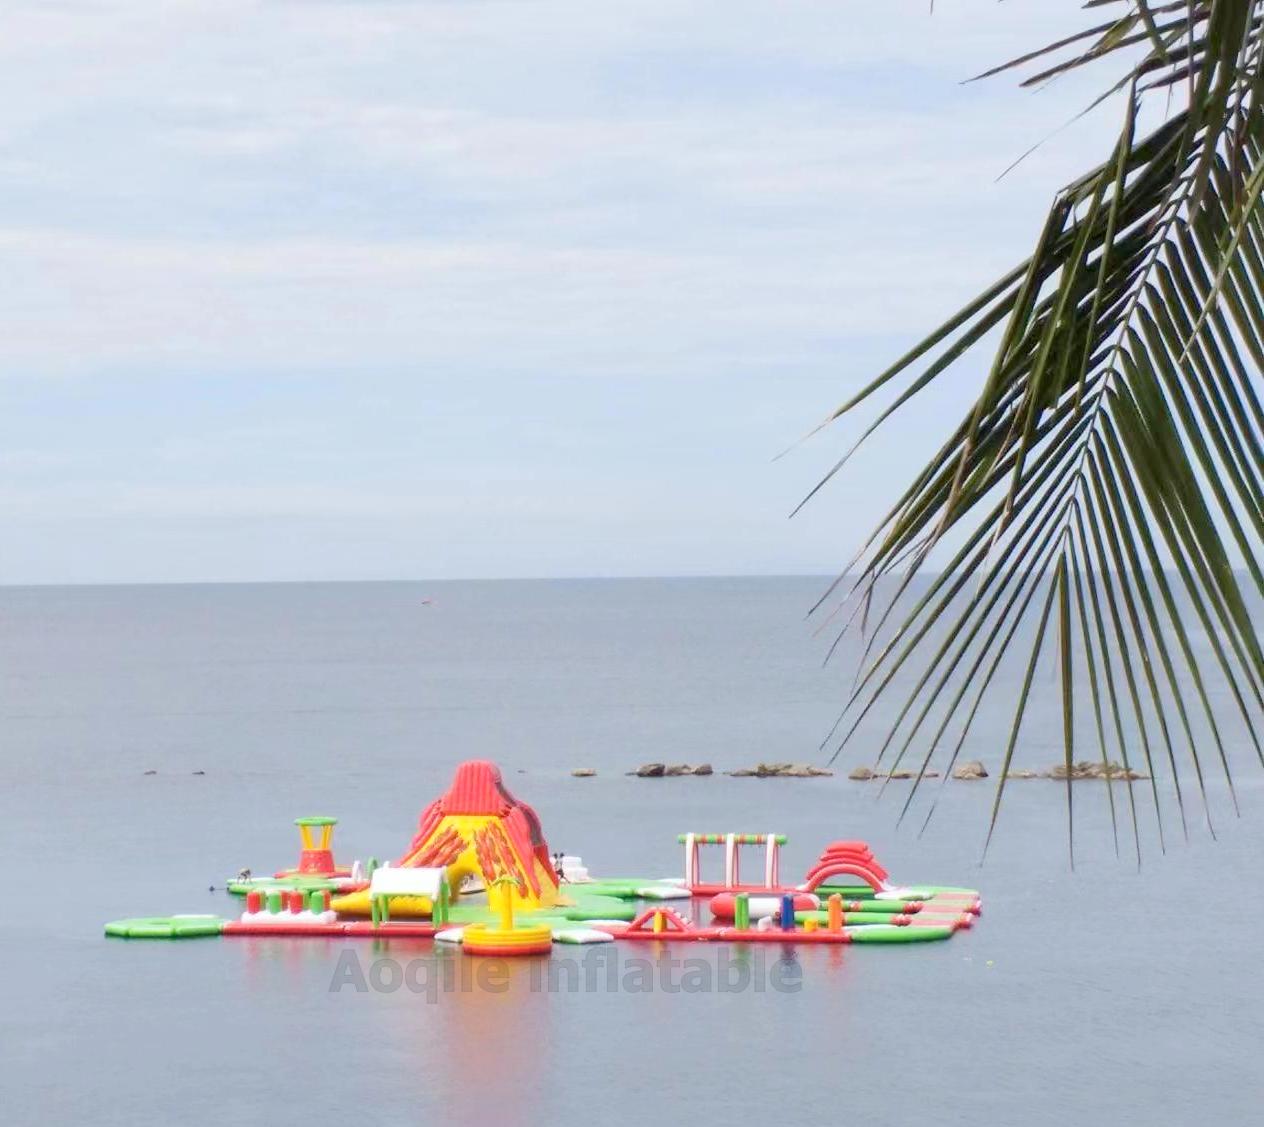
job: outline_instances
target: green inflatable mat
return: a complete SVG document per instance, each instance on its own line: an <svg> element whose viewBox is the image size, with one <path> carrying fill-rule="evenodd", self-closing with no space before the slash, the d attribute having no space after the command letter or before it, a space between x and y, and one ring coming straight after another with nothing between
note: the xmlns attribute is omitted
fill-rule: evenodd
<svg viewBox="0 0 1264 1127"><path fill-rule="evenodd" d="M567 886L567 895L577 902L571 905L538 910L519 910L514 913L516 919L526 922L549 923L579 923L588 920L609 920L632 921L638 913L638 907L623 900L608 896L576 892L576 886ZM485 903L472 903L462 899L450 908L450 923L455 924L495 921L499 918L497 912Z"/></svg>
<svg viewBox="0 0 1264 1127"><path fill-rule="evenodd" d="M567 884L562 887L566 895L575 895L578 890L589 890L589 894L608 896L624 899L686 899L680 895L681 886L662 879L615 877L617 878L601 878L578 884ZM668 895L660 897L654 894L659 891Z"/></svg>
<svg viewBox="0 0 1264 1127"><path fill-rule="evenodd" d="M940 895L962 895L974 897L980 896L976 890L947 886L918 885L899 889L899 899L910 901L924 901L931 900ZM863 900L875 898L875 890L868 886L821 885L813 891L824 902L832 894L838 893L845 899Z"/></svg>

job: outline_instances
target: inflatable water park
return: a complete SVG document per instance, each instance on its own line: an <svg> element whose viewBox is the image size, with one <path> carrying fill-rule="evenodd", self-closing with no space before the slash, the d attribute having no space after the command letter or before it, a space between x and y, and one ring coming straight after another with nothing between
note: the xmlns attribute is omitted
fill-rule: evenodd
<svg viewBox="0 0 1264 1127"><path fill-rule="evenodd" d="M105 924L106 936L129 939L180 939L216 936L419 938L459 945L467 955L545 955L557 944L659 941L744 943L897 944L945 940L972 924L981 911L980 894L967 888L895 884L864 841L841 840L828 843L800 883L785 884L780 873L780 851L787 837L774 833L682 833L683 877L598 879L589 873L581 857L550 852L536 812L509 792L497 767L486 760L461 763L447 792L423 809L413 839L394 862L365 861L341 868L333 858L334 817L299 817L300 853L297 865L260 878L243 869L227 890L244 900L243 910L233 918L202 914L126 919ZM704 858L712 863L710 880L704 873Z"/></svg>

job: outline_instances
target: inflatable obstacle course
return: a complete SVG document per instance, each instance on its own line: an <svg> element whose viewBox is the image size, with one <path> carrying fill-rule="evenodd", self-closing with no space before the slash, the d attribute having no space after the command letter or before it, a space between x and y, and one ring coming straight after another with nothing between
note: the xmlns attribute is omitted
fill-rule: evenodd
<svg viewBox="0 0 1264 1127"><path fill-rule="evenodd" d="M394 863L357 862L349 868L337 867L332 851L333 817L296 818L302 840L298 864L269 878L253 878L245 869L228 889L245 897L244 909L235 920L212 915L178 915L121 920L105 925L108 936L132 939L177 939L220 936L423 938L460 945L466 955L545 955L553 945L623 941L811 944L906 943L942 940L971 925L982 909L977 891L953 887L895 885L865 842L842 839L828 844L799 884L787 887L781 879L781 849L788 838L775 833L685 833L677 839L685 849L683 879L591 878L581 858L550 853L536 811L510 794L495 764L473 760L459 765L449 790L424 808L411 841ZM722 878L706 880L701 866L705 850L722 851ZM754 882L742 880L741 854L757 849L760 869Z"/></svg>

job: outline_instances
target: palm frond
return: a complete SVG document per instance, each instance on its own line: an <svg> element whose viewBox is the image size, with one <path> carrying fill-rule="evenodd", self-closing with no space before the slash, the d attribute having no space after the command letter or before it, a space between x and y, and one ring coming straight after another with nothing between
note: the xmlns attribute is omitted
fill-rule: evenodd
<svg viewBox="0 0 1264 1127"><path fill-rule="evenodd" d="M941 748L955 762L1003 663L1026 653L1026 673L1009 730L988 833L991 837L1043 654L1050 652L1061 690L1064 757L1071 768L1079 712L1103 762L1144 765L1163 842L1162 777L1186 832L1191 783L1205 824L1214 826L1206 776L1214 764L1236 808L1223 699L1264 765L1264 655L1246 596L1264 594L1264 411L1256 385L1264 362L1264 0L1094 0L1087 7L1115 7L1117 17L986 72L1034 68L1023 84L1038 84L1126 51L1132 63L1100 96L1123 95L1123 120L1115 148L1100 164L1056 193L1032 254L839 407L828 422L889 396L855 446L988 339L1000 336L976 399L869 538L850 572L846 596L863 598L868 629L858 680L831 736L835 758L893 693L901 694L876 759L894 769L921 746L917 776L904 811ZM1138 137L1139 108L1148 91L1183 92L1184 102L1147 134ZM913 581L946 541L959 544L942 570L918 587ZM1140 858L1136 796L1129 784L1126 809ZM808 496L845 468L853 446ZM1116 790L1107 783L1117 849ZM1077 711L1077 671L1090 690Z"/></svg>

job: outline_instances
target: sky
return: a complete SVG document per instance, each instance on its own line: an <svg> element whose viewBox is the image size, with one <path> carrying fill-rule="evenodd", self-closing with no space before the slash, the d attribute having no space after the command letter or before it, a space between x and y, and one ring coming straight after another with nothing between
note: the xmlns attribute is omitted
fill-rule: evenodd
<svg viewBox="0 0 1264 1127"><path fill-rule="evenodd" d="M1076 0L829 0L129 0L0 0L0 583L57 583L821 573L839 569L977 389L987 357L973 357L905 415L792 521L786 517L866 420L835 425L774 460L887 363L1028 253L1054 190L1109 153L1123 110L1116 102L1067 125L1109 76L1102 71L1026 92L1010 77L963 85L970 74L1085 25ZM997 177L1020 153L1049 138L1011 173Z"/></svg>

